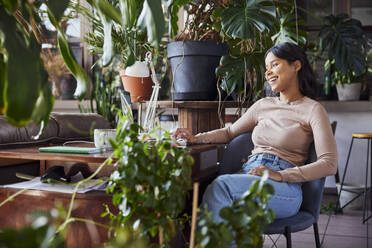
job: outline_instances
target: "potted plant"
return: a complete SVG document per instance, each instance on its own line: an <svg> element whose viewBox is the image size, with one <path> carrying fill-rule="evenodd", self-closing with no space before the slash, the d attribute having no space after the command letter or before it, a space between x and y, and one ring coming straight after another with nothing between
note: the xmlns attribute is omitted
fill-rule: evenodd
<svg viewBox="0 0 372 248"><path fill-rule="evenodd" d="M326 61L324 65L325 71L325 93L328 94L330 87L336 85L339 99L340 101L351 100L359 100L361 85L361 78L365 75L367 70L366 61L367 44L366 37L361 25L360 21L349 17L347 14L340 14L336 16L332 15L324 17L324 22L319 33L319 51L321 56L325 53Z"/></svg>
<svg viewBox="0 0 372 248"><path fill-rule="evenodd" d="M86 40L90 47L90 51L101 56L99 60L102 67L112 66L118 69L125 90L131 93L131 102L149 100L152 92L152 82L148 66L145 62L147 52L154 53L154 63L158 62L159 51L164 47L157 42L151 41L149 33L154 33L151 29L142 27L144 20L144 16L151 15L151 11L147 7L147 1L143 1L139 3L135 1L122 4L114 1L106 4L113 10L119 10L123 17L120 21L109 19L98 10L96 16L90 12L85 10L84 13L93 24L94 31L87 34ZM163 16L162 9L156 9L158 15ZM156 29L159 27L151 27Z"/></svg>
<svg viewBox="0 0 372 248"><path fill-rule="evenodd" d="M248 100L253 101L261 97L265 82L264 73L265 69L264 58L265 52L274 45L283 42L292 42L304 46L306 43L306 33L298 28L304 22L297 16L295 7L292 1L230 1L225 5L215 11L215 15L216 23L220 23L217 28L229 46L229 54L221 58L220 66L215 70L221 81L220 87L229 95L235 95L236 100L243 103Z"/></svg>
<svg viewBox="0 0 372 248"><path fill-rule="evenodd" d="M197 2L193 1L185 1L188 7L187 14L187 18L184 30L174 38L175 42L170 42L167 47L167 55L172 67L172 72L174 84L174 91L173 96L174 100L217 100L217 78L215 74L215 69L219 64L220 58L227 53L227 46L223 43L219 34L214 28L212 15L214 11L219 5L219 1L202 0ZM181 1L173 1L169 8L173 10L177 9L185 4L184 0L181 6L177 5ZM171 32L171 36L176 34Z"/></svg>

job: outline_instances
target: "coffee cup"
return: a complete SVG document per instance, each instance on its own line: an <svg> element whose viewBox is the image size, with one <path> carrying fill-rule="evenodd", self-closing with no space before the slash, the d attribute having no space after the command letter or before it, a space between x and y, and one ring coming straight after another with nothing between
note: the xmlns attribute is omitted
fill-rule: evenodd
<svg viewBox="0 0 372 248"><path fill-rule="evenodd" d="M94 143L96 148L103 148L110 149L111 147L111 145L109 141L111 139L115 139L116 133L116 129L94 129Z"/></svg>

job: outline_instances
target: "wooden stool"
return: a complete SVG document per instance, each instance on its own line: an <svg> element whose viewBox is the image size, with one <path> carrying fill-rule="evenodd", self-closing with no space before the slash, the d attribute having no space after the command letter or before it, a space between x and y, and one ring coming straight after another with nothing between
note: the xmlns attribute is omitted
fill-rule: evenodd
<svg viewBox="0 0 372 248"><path fill-rule="evenodd" d="M367 206L367 194L368 188L367 190L368 174L368 167L369 155L370 153L372 157L372 148L371 143L372 137L372 133L353 133L351 142L348 153L346 164L341 183L340 188L336 209L341 210L348 205L353 201L363 194L363 223L365 223L372 215L366 217L366 210L368 213ZM347 189L343 189L345 177L347 172L348 165L354 139L366 139L367 141L367 157L366 164L365 183L363 192L359 193L352 190ZM340 204L340 198L342 190L356 194L356 196L341 207ZM372 158L370 162L371 166L371 176L370 180L371 186L369 187L372 187ZM372 206L372 195L371 197L371 208Z"/></svg>

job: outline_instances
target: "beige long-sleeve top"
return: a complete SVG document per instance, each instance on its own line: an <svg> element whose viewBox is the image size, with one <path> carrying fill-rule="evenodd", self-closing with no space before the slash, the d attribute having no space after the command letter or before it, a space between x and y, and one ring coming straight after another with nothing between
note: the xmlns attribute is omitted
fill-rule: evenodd
<svg viewBox="0 0 372 248"><path fill-rule="evenodd" d="M253 104L239 120L229 127L215 130L196 135L198 142L205 143L213 143L228 142L240 134L253 130L252 135L252 139L254 146L252 154L267 153L273 154L291 163L294 167L278 172L282 175L283 181L292 182L301 182L308 181L335 174L337 170L337 146L332 131L329 118L323 106L318 102L307 97L304 97L294 102L288 103L282 101L277 97L268 97L260 100ZM304 164L307 159L309 147L313 140L317 156L317 161L309 164Z"/></svg>

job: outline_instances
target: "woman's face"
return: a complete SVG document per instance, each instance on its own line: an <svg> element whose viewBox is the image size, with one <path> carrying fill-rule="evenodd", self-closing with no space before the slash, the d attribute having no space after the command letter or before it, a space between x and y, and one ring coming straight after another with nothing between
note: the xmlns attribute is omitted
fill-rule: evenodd
<svg viewBox="0 0 372 248"><path fill-rule="evenodd" d="M284 92L293 87L298 87L298 78L297 74L301 67L300 61L296 61L291 64L289 64L287 60L276 57L271 51L267 56L265 60L266 68L265 77L268 83L270 84L272 91L277 92Z"/></svg>

